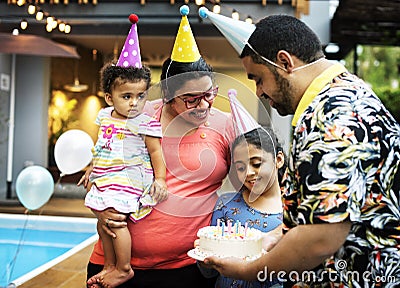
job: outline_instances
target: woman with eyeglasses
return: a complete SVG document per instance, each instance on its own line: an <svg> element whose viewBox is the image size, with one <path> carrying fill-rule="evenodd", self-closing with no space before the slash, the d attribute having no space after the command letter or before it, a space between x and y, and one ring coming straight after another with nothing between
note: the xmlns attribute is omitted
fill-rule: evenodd
<svg viewBox="0 0 400 288"><path fill-rule="evenodd" d="M214 81L212 69L201 57L198 61L187 63L178 62L167 59L163 64L160 87L162 92L162 99L148 101L147 112L153 115L161 124L163 133L162 144L163 155L167 170L166 181L169 193L168 199L157 205L153 212L137 224L129 220L127 224L123 217L111 208L97 216L109 225L103 228L111 234L113 228L128 225L131 235L135 235L132 242L132 255L131 264L134 271L134 277L120 287L183 287L214 287L215 278L207 279L200 273L195 261L187 255L187 251L191 250L199 228L209 225L217 197L216 191L220 188L228 172L230 163L230 146L235 136L231 116L211 106L219 90ZM88 268L88 276L97 274L102 268L103 254L101 246L97 243L91 256ZM89 287L101 287L96 282Z"/></svg>

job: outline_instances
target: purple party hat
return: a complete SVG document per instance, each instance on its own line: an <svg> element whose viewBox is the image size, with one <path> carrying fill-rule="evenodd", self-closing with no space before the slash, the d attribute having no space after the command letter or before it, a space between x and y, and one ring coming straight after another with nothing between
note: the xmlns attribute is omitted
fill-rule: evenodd
<svg viewBox="0 0 400 288"><path fill-rule="evenodd" d="M137 31L137 27L136 23L138 22L138 16L134 14L129 15L129 19L132 24L132 26L129 32L117 63L116 66L127 67L131 66L133 67L140 68L142 67L140 51L139 42Z"/></svg>

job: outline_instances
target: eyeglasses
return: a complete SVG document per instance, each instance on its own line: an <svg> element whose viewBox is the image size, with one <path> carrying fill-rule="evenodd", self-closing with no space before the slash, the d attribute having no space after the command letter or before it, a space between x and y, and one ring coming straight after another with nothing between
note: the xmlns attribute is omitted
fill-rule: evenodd
<svg viewBox="0 0 400 288"><path fill-rule="evenodd" d="M191 109L197 107L200 103L203 98L206 101L210 104L214 100L218 93L218 89L219 87L218 86L216 87L197 95L185 95L185 94L177 96L176 97L182 100L185 104L187 109Z"/></svg>

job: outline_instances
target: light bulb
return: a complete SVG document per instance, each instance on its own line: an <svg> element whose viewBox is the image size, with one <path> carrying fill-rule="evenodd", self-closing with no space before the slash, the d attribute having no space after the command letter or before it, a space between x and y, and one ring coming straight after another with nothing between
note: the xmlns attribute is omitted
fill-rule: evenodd
<svg viewBox="0 0 400 288"><path fill-rule="evenodd" d="M62 22L58 25L58 27L60 32L64 32L65 30L66 24Z"/></svg>
<svg viewBox="0 0 400 288"><path fill-rule="evenodd" d="M67 25L66 23L64 31L67 35L68 34L71 32L71 27L68 23Z"/></svg>
<svg viewBox="0 0 400 288"><path fill-rule="evenodd" d="M36 15L36 20L40 21L43 20L44 13L42 12L44 11L39 10Z"/></svg>
<svg viewBox="0 0 400 288"><path fill-rule="evenodd" d="M220 13L221 9L220 5L217 4L213 6L213 13L218 14Z"/></svg>
<svg viewBox="0 0 400 288"><path fill-rule="evenodd" d="M20 24L21 29L24 30L27 28L28 24L27 20L25 19L23 19Z"/></svg>
<svg viewBox="0 0 400 288"><path fill-rule="evenodd" d="M48 32L52 32L53 28L52 29L52 25L53 24L49 23L46 25L46 31Z"/></svg>
<svg viewBox="0 0 400 288"><path fill-rule="evenodd" d="M28 7L28 14L32 15L35 14L36 10L36 7L34 5L30 4Z"/></svg>
<svg viewBox="0 0 400 288"><path fill-rule="evenodd" d="M245 20L245 22L249 23L250 24L254 23L253 22L252 18L250 17L252 16L248 16Z"/></svg>
<svg viewBox="0 0 400 288"><path fill-rule="evenodd" d="M53 29L55 29L57 27L58 23L56 20L54 20L51 22L52 28Z"/></svg>
<svg viewBox="0 0 400 288"><path fill-rule="evenodd" d="M235 10L233 10L232 14L232 18L236 20L239 20L240 17L238 12Z"/></svg>

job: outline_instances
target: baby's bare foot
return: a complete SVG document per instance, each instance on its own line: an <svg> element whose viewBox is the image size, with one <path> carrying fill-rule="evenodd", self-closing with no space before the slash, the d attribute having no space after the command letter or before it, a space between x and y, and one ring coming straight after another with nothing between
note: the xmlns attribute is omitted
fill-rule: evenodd
<svg viewBox="0 0 400 288"><path fill-rule="evenodd" d="M99 286L100 280L102 278L108 273L114 270L116 266L112 265L108 265L107 267L104 267L102 271L101 271L97 274L91 277L87 280L87 287L92 288L101 288L100 284Z"/></svg>
<svg viewBox="0 0 400 288"><path fill-rule="evenodd" d="M106 274L100 278L100 282L103 288L114 288L124 283L130 279L134 276L134 272L131 268L128 272L119 270L118 269L114 269L114 270Z"/></svg>

